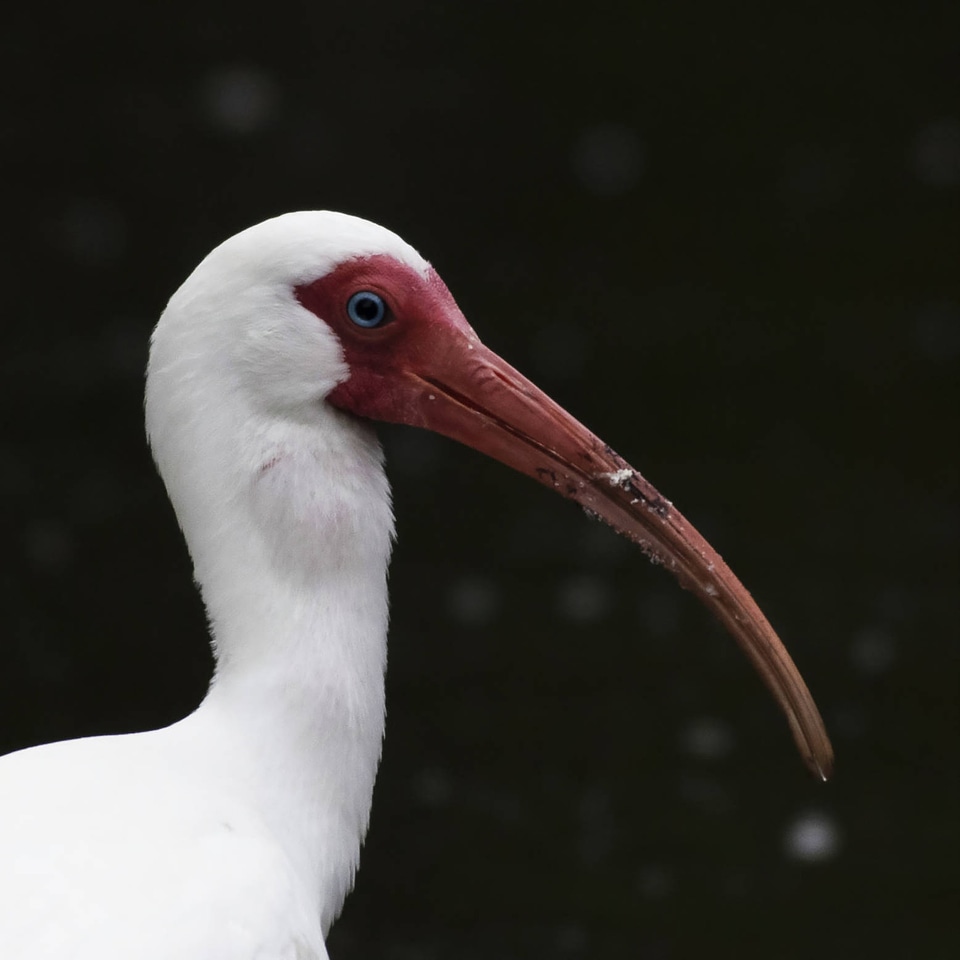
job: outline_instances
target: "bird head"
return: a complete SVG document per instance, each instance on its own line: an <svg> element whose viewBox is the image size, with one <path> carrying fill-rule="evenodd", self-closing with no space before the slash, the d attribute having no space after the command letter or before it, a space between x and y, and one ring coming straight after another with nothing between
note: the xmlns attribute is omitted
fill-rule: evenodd
<svg viewBox="0 0 960 960"><path fill-rule="evenodd" d="M702 601L733 635L783 709L801 755L813 773L825 780L832 769L832 749L813 699L782 643L754 601L723 560L672 503L606 444L481 342L438 275L420 255L396 235L364 220L328 212L307 212L284 215L236 235L209 255L174 297L154 336L148 388L148 428L156 451L167 425L200 416L191 405L190 383L216 377L245 402L203 417L207 432L230 438L241 426L224 420L267 411L282 419L310 422L335 410L357 421L386 421L429 429L472 447L525 474L601 518L659 562ZM162 416L151 416L151 395L172 393L180 397L177 412L164 399Z"/></svg>

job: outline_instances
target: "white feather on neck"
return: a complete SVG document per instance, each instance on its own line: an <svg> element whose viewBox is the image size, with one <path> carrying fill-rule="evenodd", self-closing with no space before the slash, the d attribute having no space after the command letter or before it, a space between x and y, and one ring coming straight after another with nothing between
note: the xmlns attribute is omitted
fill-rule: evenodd
<svg viewBox="0 0 960 960"><path fill-rule="evenodd" d="M177 726L196 748L209 743L221 781L233 782L255 805L322 908L324 932L336 916L351 885L367 823L383 733L387 613L386 573L393 533L393 519L381 451L372 429L329 406L322 398L347 375L338 341L328 328L294 301L296 270L283 282L236 270L236 256L219 248L176 293L155 331L148 374L146 417L151 446L185 535L209 618L217 665L210 692L197 712ZM367 245L383 247L380 227Z"/></svg>

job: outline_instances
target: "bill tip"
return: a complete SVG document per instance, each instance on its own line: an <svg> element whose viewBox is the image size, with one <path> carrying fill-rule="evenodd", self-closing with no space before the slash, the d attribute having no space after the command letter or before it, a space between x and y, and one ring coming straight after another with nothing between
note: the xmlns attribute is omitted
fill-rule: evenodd
<svg viewBox="0 0 960 960"><path fill-rule="evenodd" d="M833 775L833 758L832 755L828 758L823 759L817 758L811 758L810 766L813 772L820 782L827 783Z"/></svg>

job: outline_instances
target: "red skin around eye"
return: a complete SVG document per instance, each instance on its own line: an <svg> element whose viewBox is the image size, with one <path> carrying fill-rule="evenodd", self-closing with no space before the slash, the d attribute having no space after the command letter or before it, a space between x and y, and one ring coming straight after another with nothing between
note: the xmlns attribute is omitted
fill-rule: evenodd
<svg viewBox="0 0 960 960"><path fill-rule="evenodd" d="M410 401L409 389L404 385L405 373L430 366L454 342L479 342L442 280L432 268L423 274L387 255L377 255L347 260L322 279L298 287L295 292L300 303L332 328L340 340L351 375L327 396L330 403L364 417L394 422L419 423L420 419ZM365 328L353 323L346 311L351 295L366 290L380 295L387 305L388 319L379 327Z"/></svg>

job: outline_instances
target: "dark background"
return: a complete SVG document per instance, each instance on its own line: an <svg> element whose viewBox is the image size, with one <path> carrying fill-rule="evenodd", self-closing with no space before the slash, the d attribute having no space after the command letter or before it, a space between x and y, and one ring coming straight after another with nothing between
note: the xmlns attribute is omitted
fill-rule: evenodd
<svg viewBox="0 0 960 960"><path fill-rule="evenodd" d="M393 568L388 736L358 885L330 939L333 958L948 958L957 948L957 559L956 382L960 335L957 228L960 211L960 36L956 4L455 3L165 4L163 9L17 5L0 34L3 223L0 475L4 552L0 654L0 747L163 725L189 712L202 696L211 666L188 560L142 436L142 374L149 330L167 298L205 252L234 231L290 208L335 208L393 227L432 260L483 338L622 452L690 516L735 568L779 628L819 700L838 752L836 780L825 787L808 780L776 709L732 643L667 575L569 504L468 450L414 431L384 430L400 530Z"/></svg>

